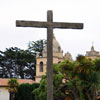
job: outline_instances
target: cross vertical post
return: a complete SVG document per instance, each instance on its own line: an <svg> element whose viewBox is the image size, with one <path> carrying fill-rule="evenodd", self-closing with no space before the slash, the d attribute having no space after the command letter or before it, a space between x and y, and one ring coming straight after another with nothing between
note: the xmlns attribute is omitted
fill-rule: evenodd
<svg viewBox="0 0 100 100"><path fill-rule="evenodd" d="M53 100L53 51L52 53L53 49L52 51L53 45L52 46L53 40L53 29L51 25L47 28L47 100ZM53 21L53 15L52 11L48 11L47 14L47 21L48 23L52 23Z"/></svg>

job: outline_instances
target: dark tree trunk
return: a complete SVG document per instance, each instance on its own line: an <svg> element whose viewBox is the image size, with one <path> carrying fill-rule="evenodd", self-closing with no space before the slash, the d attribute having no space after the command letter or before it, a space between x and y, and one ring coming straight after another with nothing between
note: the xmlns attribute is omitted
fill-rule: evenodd
<svg viewBox="0 0 100 100"><path fill-rule="evenodd" d="M96 97L96 84L94 87L93 96L93 100L97 100Z"/></svg>
<svg viewBox="0 0 100 100"><path fill-rule="evenodd" d="M85 89L87 97L88 97L88 100L92 100L92 99L87 89Z"/></svg>
<svg viewBox="0 0 100 100"><path fill-rule="evenodd" d="M79 99L79 95L78 91L74 85L72 89L72 93L74 96L74 100L81 100Z"/></svg>
<svg viewBox="0 0 100 100"><path fill-rule="evenodd" d="M11 100L11 93L10 91L9 100Z"/></svg>
<svg viewBox="0 0 100 100"><path fill-rule="evenodd" d="M14 100L14 93L11 93L10 91L10 95L9 98L10 96L9 100Z"/></svg>

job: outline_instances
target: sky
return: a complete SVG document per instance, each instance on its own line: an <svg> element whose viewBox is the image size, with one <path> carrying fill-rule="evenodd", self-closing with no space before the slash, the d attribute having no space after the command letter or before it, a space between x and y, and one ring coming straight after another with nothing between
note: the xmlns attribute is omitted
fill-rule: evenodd
<svg viewBox="0 0 100 100"><path fill-rule="evenodd" d="M64 52L64 53L69 52L71 53L73 58L75 59L78 54L86 55L85 54L87 50L88 52L93 44L95 49L95 50L100 52L100 44L99 46L100 40L100 0L0 0L0 50L4 50L7 48L14 47L18 47L22 49L27 49L27 48L29 41L36 41L42 39L46 39L47 34L47 30L43 28L30 28L16 27L16 20L20 20L39 21L47 21L47 12L48 10L52 10L53 12L53 21L56 22L67 22L84 23L84 29L80 30L66 29L54 29L54 34L61 47Z"/></svg>

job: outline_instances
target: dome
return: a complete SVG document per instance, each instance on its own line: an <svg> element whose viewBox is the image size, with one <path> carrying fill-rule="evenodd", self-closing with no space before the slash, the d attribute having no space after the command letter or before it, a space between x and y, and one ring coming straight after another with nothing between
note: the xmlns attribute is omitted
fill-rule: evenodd
<svg viewBox="0 0 100 100"><path fill-rule="evenodd" d="M61 52L61 48L59 44L54 35L53 36L53 53L56 52ZM47 52L47 45L46 45L43 51L43 52Z"/></svg>

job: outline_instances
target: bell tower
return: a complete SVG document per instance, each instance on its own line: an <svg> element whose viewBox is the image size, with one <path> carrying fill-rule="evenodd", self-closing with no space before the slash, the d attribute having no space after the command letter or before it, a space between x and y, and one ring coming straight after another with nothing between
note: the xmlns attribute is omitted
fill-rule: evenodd
<svg viewBox="0 0 100 100"><path fill-rule="evenodd" d="M46 45L43 50L42 52L42 56L39 56L39 54L36 55L36 76L35 81L39 83L42 77L42 75L45 75L47 70L47 45ZM60 46L54 35L53 36L53 63L57 64L66 59L72 60L71 54L69 53L67 53L64 57L63 55L63 51L62 51Z"/></svg>
<svg viewBox="0 0 100 100"><path fill-rule="evenodd" d="M36 79L35 77L36 82L40 82L40 81L42 77L42 75L45 75L47 70L47 44L42 52L42 56L39 56L37 53L36 58ZM57 63L56 64L62 61L63 61L63 51L62 51L60 46L54 35L53 36L53 63Z"/></svg>

